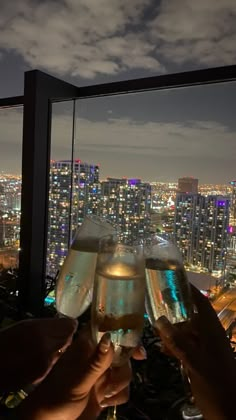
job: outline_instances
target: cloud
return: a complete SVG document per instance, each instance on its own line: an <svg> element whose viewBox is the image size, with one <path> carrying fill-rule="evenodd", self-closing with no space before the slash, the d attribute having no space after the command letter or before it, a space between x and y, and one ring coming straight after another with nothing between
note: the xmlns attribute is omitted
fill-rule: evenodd
<svg viewBox="0 0 236 420"><path fill-rule="evenodd" d="M229 127L216 121L209 121L187 120L183 122L167 122L145 121L137 120L130 118L113 118L109 116L107 120L98 121L77 117L76 122L75 149L77 153L87 150L91 152L91 160L93 150L110 151L118 150L126 154L133 154L167 156L181 157L195 156L196 158L207 157L211 159L218 158L226 159L235 154L236 149L235 134ZM0 111L0 124L1 128L0 141L0 145L4 145L4 149L8 145L19 145L22 141L23 113L21 106L20 108L4 109ZM52 153L58 149L63 150L66 158L70 155L72 128L72 116L68 114L53 114L52 123Z"/></svg>
<svg viewBox="0 0 236 420"><path fill-rule="evenodd" d="M184 174L189 173L212 182L221 182L235 177L235 159L236 151L235 132L231 131L228 126L214 121L197 121L188 120L184 122L161 122L151 121L147 122L128 118L110 118L105 121L93 121L86 118L77 118L75 145L75 157L90 163L100 163L102 175L120 176L124 175L141 177L145 179L154 180L161 176L163 180L174 179ZM4 109L0 113L0 121L1 131L0 135L1 165L1 170L14 172L20 171L21 161L22 121L22 109ZM72 120L71 115L54 114L52 122L52 159L70 159L71 153Z"/></svg>
<svg viewBox="0 0 236 420"><path fill-rule="evenodd" d="M175 1L169 0L163 0L154 19L148 24L151 32L152 42L157 44L157 52L166 60L181 65L188 63L196 63L201 66L210 65L208 66L235 64L236 58L236 2L233 0L222 0L217 1L213 0L179 0Z"/></svg>
<svg viewBox="0 0 236 420"><path fill-rule="evenodd" d="M136 26L140 24L145 7L149 5L152 0L133 0L129 2L125 0L73 0L36 2L32 0L23 0L14 3L14 9L8 1L4 0L1 6L0 28L1 32L0 45L1 49L15 52L23 57L27 63L34 67L52 71L60 75L68 74L74 76L80 76L86 78L92 78L99 74L116 74L126 70L140 68L148 70L162 71L163 67L153 55L155 46L150 44L142 33L135 30Z"/></svg>
<svg viewBox="0 0 236 420"><path fill-rule="evenodd" d="M22 145L23 123L23 107L16 107L18 108L2 109L0 111L0 125L1 129L0 136L0 171L4 171L7 173L20 173L21 169L22 153Z"/></svg>
<svg viewBox="0 0 236 420"><path fill-rule="evenodd" d="M94 78L98 75L117 75L127 71L141 69L147 72L151 71L158 74L164 71L170 71L173 63L183 69L189 65L201 67L217 65L234 64L236 60L236 2L232 0L159 0L159 4L154 0L71 0L23 0L14 2L14 8L9 0L1 0L0 28L1 32L0 43L1 52L8 51L13 52L21 56L33 68L39 68L62 76L67 75L86 78Z"/></svg>
<svg viewBox="0 0 236 420"><path fill-rule="evenodd" d="M235 150L236 152L235 132L231 131L227 126L215 121L187 121L179 123L175 122L162 122L150 121L146 122L129 118L109 118L105 121L94 121L84 118L77 118L76 127L75 148L77 156L83 158L84 151L89 152L90 159L93 159L93 152L98 151L105 153L112 153L117 152L133 156L133 155L165 157L193 157L196 159L207 158L212 159L230 159ZM71 143L71 118L57 115L53 118L52 135L52 142L56 150L56 146L69 148ZM114 161L114 165L121 163ZM68 143L66 146L66 138L68 138Z"/></svg>

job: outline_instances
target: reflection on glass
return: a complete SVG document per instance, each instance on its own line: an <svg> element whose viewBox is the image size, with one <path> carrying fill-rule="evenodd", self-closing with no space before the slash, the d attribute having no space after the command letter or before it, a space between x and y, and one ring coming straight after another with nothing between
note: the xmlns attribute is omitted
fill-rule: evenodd
<svg viewBox="0 0 236 420"><path fill-rule="evenodd" d="M142 247L133 245L129 242L126 246L126 241L121 238L118 243L116 237L109 236L101 239L99 247L94 288L92 308L92 328L95 341L99 342L102 336L106 332L110 332L115 351L113 365L121 365L129 358L139 341L143 326L144 310L145 280L144 261Z"/></svg>
<svg viewBox="0 0 236 420"><path fill-rule="evenodd" d="M208 272L217 276L225 275L226 259L226 246L230 235L228 251L233 259L236 254L235 237L236 228L233 207L228 205L229 201L236 202L234 187L227 182L233 181L235 168L233 156L236 152L236 144L234 140L236 128L231 110L236 90L235 82L189 88L84 99L53 105L52 136L52 158L49 221L48 274L54 275L63 262L74 231L87 214L101 215L118 225L123 236L132 238L146 238L155 231L163 237L169 236L175 239L181 251L186 268L196 273ZM184 195L178 195L178 178L189 178L192 184L194 179L199 181L192 190L181 191Z"/></svg>
<svg viewBox="0 0 236 420"><path fill-rule="evenodd" d="M11 268L14 269L18 267L18 255L20 243L20 226L21 204L21 167L22 145L23 107L14 107L6 109L0 109L0 148L1 152L0 159L0 165L1 169L0 174L0 268L7 269Z"/></svg>
<svg viewBox="0 0 236 420"><path fill-rule="evenodd" d="M71 184L72 178L73 164L71 164L72 150L73 142L72 144L73 106L73 100L68 102L56 103L52 105L51 138L51 159L49 185L49 203L48 222L47 267L47 274L54 277L63 263L66 256L72 234L71 213L71 203L72 189ZM75 224L73 232L74 234L77 225L75 220ZM63 132L63 143L61 136Z"/></svg>
<svg viewBox="0 0 236 420"><path fill-rule="evenodd" d="M95 216L90 217L86 216L81 226L77 231L67 256L58 276L56 291L56 306L59 313L68 317L77 318L86 311L92 300L93 285L95 273L99 241L100 238L105 235L114 233L114 229L112 225L108 223L104 220Z"/></svg>
<svg viewBox="0 0 236 420"><path fill-rule="evenodd" d="M181 257L176 247L171 243L155 235L145 242L146 276L146 286L147 290L146 299L146 308L151 324L155 326L155 322L160 316L165 316L171 323L175 324L190 321L193 314L193 305L191 296L190 285L182 261ZM186 402L181 408L181 412L183 419L188 418L202 418L201 411L194 405L194 399L191 394L190 381L186 371L180 361L180 369L186 393Z"/></svg>
<svg viewBox="0 0 236 420"><path fill-rule="evenodd" d="M147 287L146 308L150 320L153 325L160 316L166 316L172 324L186 321L190 319L192 314L192 303L189 284L185 270L179 253L174 245L155 235L149 241L147 240L145 245L146 269L146 283Z"/></svg>

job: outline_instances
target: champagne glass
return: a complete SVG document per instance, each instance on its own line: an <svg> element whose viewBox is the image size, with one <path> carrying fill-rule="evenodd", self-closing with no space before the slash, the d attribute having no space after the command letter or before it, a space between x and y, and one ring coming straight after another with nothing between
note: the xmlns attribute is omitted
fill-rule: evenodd
<svg viewBox="0 0 236 420"><path fill-rule="evenodd" d="M155 235L145 241L145 245L146 289L147 287L146 302L146 310L151 324L154 325L157 319L163 315L173 324L184 322L188 322L191 318L193 314L193 306L191 296L190 285L183 265L181 256L174 244ZM191 391L189 378L181 362L180 369L187 397L187 401L181 409L183 419L201 419L202 415L199 409L195 406Z"/></svg>
<svg viewBox="0 0 236 420"><path fill-rule="evenodd" d="M60 270L56 286L56 306L59 316L67 316L72 318L76 318L83 314L89 306L92 300L92 293L99 242L100 238L104 236L115 232L114 227L104 219L97 216L86 216L82 224L77 230L67 256Z"/></svg>
<svg viewBox="0 0 236 420"><path fill-rule="evenodd" d="M121 366L129 359L138 343L143 330L145 299L145 268L143 254L143 247L136 244L132 245L124 240L114 236L110 236L101 239L98 254L94 286L92 306L92 331L95 342L99 342L104 333L109 332L114 348L114 356L112 366ZM110 414L109 412L107 419L112 420L117 420L115 406Z"/></svg>

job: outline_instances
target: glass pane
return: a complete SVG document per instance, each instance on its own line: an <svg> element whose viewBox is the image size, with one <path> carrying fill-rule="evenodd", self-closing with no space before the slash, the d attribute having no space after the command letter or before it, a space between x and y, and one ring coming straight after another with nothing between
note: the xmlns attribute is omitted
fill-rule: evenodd
<svg viewBox="0 0 236 420"><path fill-rule="evenodd" d="M22 143L23 117L23 107L13 107L11 108L0 108L0 193L0 271L6 269L18 268L19 260L18 256L20 240L20 225L21 203L21 177Z"/></svg>
<svg viewBox="0 0 236 420"><path fill-rule="evenodd" d="M72 189L71 187L72 177L71 157L72 155L72 138L73 116L73 100L66 102L56 103L52 105L51 145L50 189L49 194L48 239L47 274L53 277L55 276L66 255L71 234L71 220L70 213Z"/></svg>
<svg viewBox="0 0 236 420"><path fill-rule="evenodd" d="M234 108L236 99L236 83L226 83L198 87L87 99L77 101L77 112L75 148L74 156L90 165L99 164L99 177L101 190L97 203L98 211L119 225L124 235L139 236L155 232L176 242L181 251L192 281L201 283L204 290L209 290L209 277L200 282L199 272L214 275L210 288L212 292L225 276L228 242L235 243L230 236L229 230L233 231L234 220L230 206L232 188L228 182L235 179L235 153L236 153ZM149 195L151 187L151 206ZM236 249L233 252L236 257Z"/></svg>
<svg viewBox="0 0 236 420"><path fill-rule="evenodd" d="M227 258L226 250L230 241L232 253L236 256L235 239L236 222L232 212L233 205L232 194L235 188L228 183L235 179L235 157L236 153L234 108L236 93L236 83L228 83L162 91L158 91L76 100L76 111L73 165L69 164L65 182L68 187L67 196L63 196L63 186L58 184L57 197L51 207L56 209L60 200L67 201L65 208L57 213L57 230L55 238L58 244L51 256L54 266L54 273L62 262L66 252L66 247L75 227L80 224L86 214L98 214L103 215L118 225L125 236L139 237L146 236L153 232L176 241L182 253L186 266L195 283L195 274L207 273L215 276L210 284L207 277L203 282L204 290L209 290L209 284L216 286L226 274L225 270ZM55 159L71 159L72 153L73 121L71 108L69 113L59 110L55 116L58 126L54 153ZM59 240L62 228L67 231L66 239ZM62 226L61 214L66 214L67 222ZM215 287L211 286L211 291L215 292ZM58 173L62 176L62 167Z"/></svg>

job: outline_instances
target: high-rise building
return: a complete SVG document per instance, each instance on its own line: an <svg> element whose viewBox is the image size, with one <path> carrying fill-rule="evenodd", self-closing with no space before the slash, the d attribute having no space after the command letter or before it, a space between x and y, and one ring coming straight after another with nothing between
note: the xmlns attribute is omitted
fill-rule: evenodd
<svg viewBox="0 0 236 420"><path fill-rule="evenodd" d="M236 181L232 181L230 182L231 190L231 197L230 214L230 225L232 226L236 226Z"/></svg>
<svg viewBox="0 0 236 420"><path fill-rule="evenodd" d="M178 187L177 191L180 193L182 193L197 194L198 192L198 179L197 179L190 177L184 177L178 179Z"/></svg>
<svg viewBox="0 0 236 420"><path fill-rule="evenodd" d="M0 210L5 211L20 211L21 205L21 179L18 177L6 177L5 179L1 178L0 189Z"/></svg>
<svg viewBox="0 0 236 420"><path fill-rule="evenodd" d="M81 162L80 160L70 161L64 160L62 161L52 161L50 171L49 213L48 228L48 249L47 272L51 275L55 275L57 271L63 262L67 252L68 246L75 230L82 222L85 215L90 214L97 214L98 210L100 195L99 172L99 166Z"/></svg>
<svg viewBox="0 0 236 420"><path fill-rule="evenodd" d="M215 196L204 196L197 194L177 193L176 202L174 230L175 238L177 245L181 251L183 256L184 262L207 269L210 271L223 271L225 267L226 252L227 246L229 218L230 201L229 197Z"/></svg>
<svg viewBox="0 0 236 420"><path fill-rule="evenodd" d="M140 179L112 178L107 178L106 181L101 182L101 214L108 218L111 221L118 225L124 237L133 239L137 238L144 237L150 232L150 226L151 222L150 218L151 200L151 185L148 183L143 183Z"/></svg>

